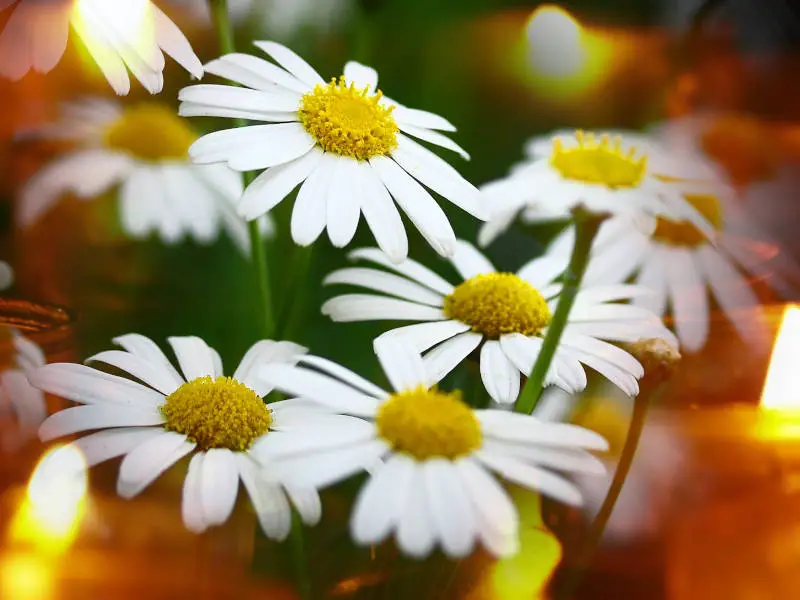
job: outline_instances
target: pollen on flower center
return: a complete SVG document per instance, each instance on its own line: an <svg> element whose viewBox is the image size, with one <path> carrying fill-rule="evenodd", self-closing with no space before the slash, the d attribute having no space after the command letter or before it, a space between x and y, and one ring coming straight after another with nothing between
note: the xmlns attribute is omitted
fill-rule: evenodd
<svg viewBox="0 0 800 600"><path fill-rule="evenodd" d="M126 152L144 161L182 160L186 159L189 147L198 137L186 122L167 107L153 103L144 103L125 110L122 116L109 126L104 133L104 143L107 148Z"/></svg>
<svg viewBox="0 0 800 600"><path fill-rule="evenodd" d="M502 334L513 333L520 333L524 335L538 335L549 323L552 316L546 301L539 291L515 274L507 273L492 273L478 275L461 283L444 301L444 312L450 318L458 320L471 326L472 330L492 339L498 339Z"/></svg>
<svg viewBox="0 0 800 600"><path fill-rule="evenodd" d="M421 386L415 389L394 394L380 408L376 417L377 434L390 444L394 451L409 454L419 461L437 457L452 459L467 455L481 447L482 439L480 425L472 410L462 401L460 391L447 393Z"/></svg>
<svg viewBox="0 0 800 600"><path fill-rule="evenodd" d="M240 382L228 377L213 378L207 375L182 385L166 398L166 403L159 408L167 421L166 429L184 434L201 449L224 448L236 451L246 451L254 440L267 433L272 422L271 412L255 392Z"/></svg>
<svg viewBox="0 0 800 600"><path fill-rule="evenodd" d="M705 244L708 240L705 235L697 229L694 225L687 221L674 221L662 217L658 217L653 235L654 239L671 246L695 247ZM722 209L719 201L714 195L696 194L685 194L684 198L705 217L712 226L718 231L722 229L724 222Z"/></svg>
<svg viewBox="0 0 800 600"><path fill-rule="evenodd" d="M612 189L637 187L641 182L645 174L647 166L646 156L638 156L635 147L625 152L619 138L612 139L604 135L598 141L593 134L588 134L578 131L576 135L578 146L566 148L558 137L553 142L553 151L551 157L551 165L560 173L563 178L590 184L603 185Z"/></svg>
<svg viewBox="0 0 800 600"><path fill-rule="evenodd" d="M398 127L392 114L393 106L387 107L380 104L381 92L370 95L367 88L359 90L352 83L348 86L343 77L338 80L334 79L327 85L317 85L314 89L303 96L299 110L300 122L325 151L362 160L366 160L375 156L388 154L396 148Z"/></svg>

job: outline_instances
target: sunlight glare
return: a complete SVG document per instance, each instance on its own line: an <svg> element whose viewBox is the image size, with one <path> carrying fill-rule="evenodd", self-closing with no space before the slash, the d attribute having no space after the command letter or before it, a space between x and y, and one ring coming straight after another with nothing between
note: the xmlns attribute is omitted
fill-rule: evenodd
<svg viewBox="0 0 800 600"><path fill-rule="evenodd" d="M800 307L792 305L786 308L776 339L772 353L766 379L761 398L761 407L769 410L792 411L800 412L800 374L798 374L798 356L800 356Z"/></svg>

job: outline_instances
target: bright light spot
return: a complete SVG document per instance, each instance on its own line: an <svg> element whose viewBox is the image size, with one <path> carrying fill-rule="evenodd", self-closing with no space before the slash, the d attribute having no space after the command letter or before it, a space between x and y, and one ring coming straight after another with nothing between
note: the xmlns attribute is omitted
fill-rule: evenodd
<svg viewBox="0 0 800 600"><path fill-rule="evenodd" d="M43 550L55 553L63 552L70 546L76 536L85 512L87 491L87 467L83 454L73 446L63 446L51 450L42 457L30 479L26 496L11 526L11 536L14 541L32 544Z"/></svg>
<svg viewBox="0 0 800 600"><path fill-rule="evenodd" d="M34 554L10 554L0 561L0 597L18 600L46 600L54 596L54 579L52 565L48 560Z"/></svg>
<svg viewBox="0 0 800 600"><path fill-rule="evenodd" d="M792 305L785 310L783 318L773 349L769 367L761 399L761 405L764 409L786 411L800 411L800 360L800 307Z"/></svg>
<svg viewBox="0 0 800 600"><path fill-rule="evenodd" d="M530 47L530 57L532 65L539 74L557 78L565 78L576 74L585 63L585 50L582 40L583 31L581 25L566 11L556 5L543 5L535 10L528 21L526 32Z"/></svg>

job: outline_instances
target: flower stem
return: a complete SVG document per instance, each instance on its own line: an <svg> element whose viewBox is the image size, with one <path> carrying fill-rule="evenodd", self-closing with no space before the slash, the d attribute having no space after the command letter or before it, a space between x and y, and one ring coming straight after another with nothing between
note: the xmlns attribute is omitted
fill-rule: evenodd
<svg viewBox="0 0 800 600"><path fill-rule="evenodd" d="M298 331L305 318L308 305L307 298L316 291L309 276L314 260L313 245L305 247L297 245L293 250L290 267L291 281L280 313L281 317L280 321L281 325L278 329L280 339L302 343L304 340L298 340Z"/></svg>
<svg viewBox="0 0 800 600"><path fill-rule="evenodd" d="M272 338L275 334L275 326L270 283L269 266L264 241L259 226L259 220L253 220L248 223L248 228L253 266L255 270L258 287L258 294L261 310L262 336L267 339ZM226 0L209 0L212 17L218 37L221 54L229 54L235 52L235 43ZM252 173L242 173L245 186L252 182ZM248 125L245 119L234 119L235 127L242 127Z"/></svg>
<svg viewBox="0 0 800 600"><path fill-rule="evenodd" d="M580 206L573 210L575 226L575 243L568 267L564 275L563 288L554 314L549 326L534 366L515 405L515 412L531 414L536 406L543 390L545 379L553 360L588 264L593 241L603 221L608 217L604 214L591 213Z"/></svg>
<svg viewBox="0 0 800 600"><path fill-rule="evenodd" d="M594 554L612 514L626 480L635 456L645 423L647 413L653 394L645 393L634 399L633 412L623 449L609 489L599 511L590 525L586 539L579 554L571 576L567 579L561 593L556 597L562 600L570 599L578 589L583 577L591 563Z"/></svg>

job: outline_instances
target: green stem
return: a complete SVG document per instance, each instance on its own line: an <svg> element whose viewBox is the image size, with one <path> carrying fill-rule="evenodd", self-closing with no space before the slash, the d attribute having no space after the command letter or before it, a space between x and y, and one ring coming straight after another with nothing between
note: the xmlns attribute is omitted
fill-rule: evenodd
<svg viewBox="0 0 800 600"><path fill-rule="evenodd" d="M645 423L647 413L652 397L652 393L644 393L635 399L633 412L623 449L609 489L598 513L590 525L583 549L579 554L571 576L567 579L561 593L557 597L563 600L571 598L578 589L583 577L591 563L593 556L606 528L622 490L634 459Z"/></svg>
<svg viewBox="0 0 800 600"><path fill-rule="evenodd" d="M280 325L278 331L278 338L298 342L304 341L296 339L297 333L306 316L307 302L309 295L313 292L309 275L313 264L313 245L305 247L297 245L293 248L292 260L289 272L292 278L284 300L281 312Z"/></svg>
<svg viewBox="0 0 800 600"><path fill-rule="evenodd" d="M250 242L252 260L258 286L258 294L260 305L262 332L263 337L268 339L273 337L275 333L275 326L271 293L269 266L264 241L258 225L258 219L248 222L248 230ZM227 0L209 0L212 17L218 37L221 54L230 54L235 52L235 42L232 27L230 21ZM251 173L243 173L245 187L252 182L253 177ZM235 127L242 127L248 125L245 119L234 119Z"/></svg>
<svg viewBox="0 0 800 600"><path fill-rule="evenodd" d="M295 578L300 596L303 600L310 600L312 597L312 591L311 580L308 569L308 563L306 555L305 542L305 538L302 527L302 523L298 515L293 510L292 517L292 525L289 542L291 547L292 559L295 570Z"/></svg>
<svg viewBox="0 0 800 600"><path fill-rule="evenodd" d="M601 225L608 215L592 213L579 207L573 210L575 225L575 243L568 267L564 275L564 281L557 307L549 325L536 362L515 405L515 412L531 414L536 406L543 389L545 379L550 367L581 284L589 260L592 244Z"/></svg>

